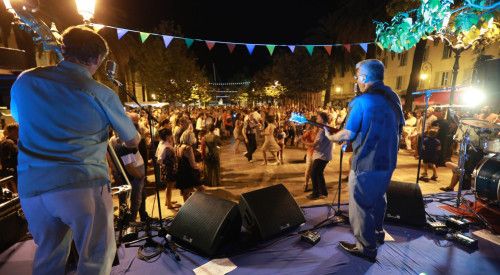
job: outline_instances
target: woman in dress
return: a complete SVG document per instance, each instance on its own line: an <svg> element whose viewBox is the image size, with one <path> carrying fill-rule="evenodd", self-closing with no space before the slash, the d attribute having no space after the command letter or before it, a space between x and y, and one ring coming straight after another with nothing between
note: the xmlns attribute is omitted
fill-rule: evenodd
<svg viewBox="0 0 500 275"><path fill-rule="evenodd" d="M205 138L206 153L204 158L206 175L206 185L211 186L220 186L220 147L222 144L220 137L214 134L216 127L213 125L211 125L207 134Z"/></svg>
<svg viewBox="0 0 500 275"><path fill-rule="evenodd" d="M275 129L276 127L274 123L274 117L268 116L266 117L267 125L263 132L264 138L264 142L262 146L262 150L264 159L264 161L262 165L267 165L267 157L266 152L270 152L273 156L276 161L277 162L271 163L271 165L275 165L280 164L280 162L277 156L277 152L280 151L280 147L277 142L274 135Z"/></svg>
<svg viewBox="0 0 500 275"><path fill-rule="evenodd" d="M180 145L176 151L177 157L179 162L178 167L176 183L176 188L180 189L185 202L189 198L191 194L195 189L199 191L203 191L204 189L201 182L201 167L197 163L195 157L195 150L194 146L196 143L196 139L195 135L192 130L186 130L182 135L180 139Z"/></svg>
<svg viewBox="0 0 500 275"><path fill-rule="evenodd" d="M239 153L239 147L240 143L244 142L244 137L242 133L243 125L243 121L240 113L239 112L236 116L235 121L235 127L233 131L233 135L235 140L234 151L235 155Z"/></svg>

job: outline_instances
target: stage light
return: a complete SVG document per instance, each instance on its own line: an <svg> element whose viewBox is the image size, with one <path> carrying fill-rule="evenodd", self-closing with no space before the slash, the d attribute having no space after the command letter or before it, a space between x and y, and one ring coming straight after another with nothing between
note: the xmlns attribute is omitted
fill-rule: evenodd
<svg viewBox="0 0 500 275"><path fill-rule="evenodd" d="M76 0L76 3L78 12L83 18L85 22L90 22L94 15L96 1L94 0Z"/></svg>
<svg viewBox="0 0 500 275"><path fill-rule="evenodd" d="M11 4L10 1L11 0L3 0L5 8L9 11L11 11L13 9Z"/></svg>
<svg viewBox="0 0 500 275"><path fill-rule="evenodd" d="M464 89L462 96L462 103L465 105L471 106L472 107L477 106L481 104L485 101L486 97L483 91L475 87L468 87Z"/></svg>

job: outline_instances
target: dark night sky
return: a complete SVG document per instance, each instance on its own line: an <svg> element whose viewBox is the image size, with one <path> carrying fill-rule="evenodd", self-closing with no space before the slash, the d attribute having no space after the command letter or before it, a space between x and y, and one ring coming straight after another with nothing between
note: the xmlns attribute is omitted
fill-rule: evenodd
<svg viewBox="0 0 500 275"><path fill-rule="evenodd" d="M95 22L133 29L150 31L163 20L169 20L180 26L184 36L203 39L253 43L286 44L301 44L316 25L320 18L335 10L339 1L333 0L246 1L208 0L97 0ZM210 53L202 43L195 43L192 48L200 63L212 77L212 62L216 65L218 81L231 81L236 75L244 73L250 77L252 73L269 63L271 59L266 49L257 47L251 57L241 45L230 55L224 45L217 45ZM40 0L41 5L48 5L58 10L52 14L60 14L72 23L77 23L79 18L72 12L75 8L72 0ZM384 1L382 0L349 0L353 1Z"/></svg>

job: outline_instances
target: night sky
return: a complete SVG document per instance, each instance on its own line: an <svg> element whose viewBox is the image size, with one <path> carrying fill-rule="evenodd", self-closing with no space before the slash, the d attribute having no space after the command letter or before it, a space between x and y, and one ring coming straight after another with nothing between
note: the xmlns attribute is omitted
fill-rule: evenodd
<svg viewBox="0 0 500 275"><path fill-rule="evenodd" d="M184 36L194 38L239 42L279 44L301 44L318 24L318 20L337 8L339 1L335 0L324 1L320 0L259 1L191 0L97 0L95 22L144 31L151 31L162 21L169 20L180 26ZM212 63L216 68L218 81L231 81L250 77L253 73L272 61L266 49L257 47L252 56L249 56L245 47L239 45L231 55L224 45L217 45L210 53L203 43L195 43L191 49L212 80L213 76ZM40 5L46 8L50 6L54 15L60 15L64 23L60 25L79 23L79 18L75 13L74 0L40 0ZM371 1L386 2L381 0L349 0L358 2Z"/></svg>

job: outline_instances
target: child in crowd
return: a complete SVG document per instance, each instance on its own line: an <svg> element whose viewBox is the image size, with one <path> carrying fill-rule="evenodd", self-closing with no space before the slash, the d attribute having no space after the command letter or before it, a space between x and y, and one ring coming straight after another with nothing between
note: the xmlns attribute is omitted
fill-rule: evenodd
<svg viewBox="0 0 500 275"><path fill-rule="evenodd" d="M437 129L433 128L429 129L423 139L422 157L424 165L424 171L422 175L419 179L425 182L429 181L428 175L427 173L428 169L432 169L433 174L430 180L436 181L438 177L437 172L436 166L438 159L439 154L441 147L440 141L436 138L437 134Z"/></svg>
<svg viewBox="0 0 500 275"><path fill-rule="evenodd" d="M283 164L283 153L284 151L286 134L283 128L284 127L278 127L277 132L276 139L280 149L277 154L278 159L281 164Z"/></svg>

